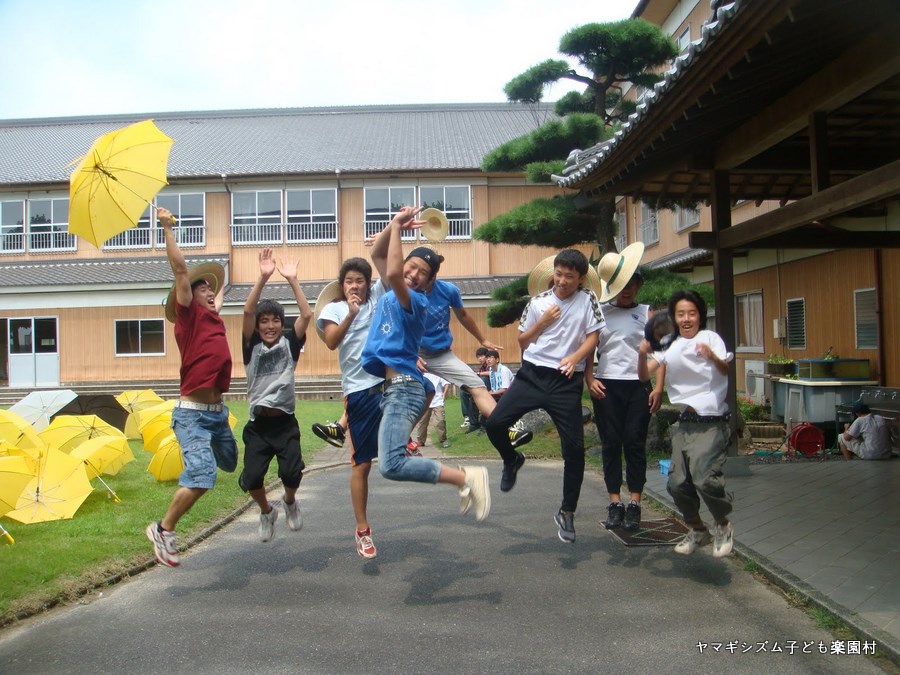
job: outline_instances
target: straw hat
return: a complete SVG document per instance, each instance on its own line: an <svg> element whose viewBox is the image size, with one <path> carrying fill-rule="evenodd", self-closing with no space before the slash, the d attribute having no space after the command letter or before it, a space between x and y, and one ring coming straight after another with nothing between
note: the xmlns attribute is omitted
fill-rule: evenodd
<svg viewBox="0 0 900 675"><path fill-rule="evenodd" d="M449 222L445 214L436 208L426 208L418 215L418 219L426 221L421 228L421 232L428 240L436 242L441 241L447 237L449 229Z"/></svg>
<svg viewBox="0 0 900 675"><path fill-rule="evenodd" d="M191 286L199 279L205 279L215 294L221 289L224 284L225 271L221 264L213 262L208 262L192 267L188 271ZM176 317L176 309L175 286L173 283L165 302L165 313L166 319L170 322L175 323Z"/></svg>
<svg viewBox="0 0 900 675"><path fill-rule="evenodd" d="M318 321L319 317L326 306L336 300L342 299L342 294L340 284L336 279L325 285L316 300L313 321L317 332L320 338L324 341L325 337L324 331L319 328Z"/></svg>
<svg viewBox="0 0 900 675"><path fill-rule="evenodd" d="M528 287L528 291L531 296L535 296L545 291L553 285L554 264L555 254L541 260L533 269L529 274L527 283ZM589 265L586 280L587 285L599 296L601 289L601 281L596 269Z"/></svg>
<svg viewBox="0 0 900 675"><path fill-rule="evenodd" d="M602 283L602 293L598 293L600 302L607 302L616 297L624 288L638 269L644 250L644 243L636 242L626 247L620 254L610 252L602 257L598 266L600 276Z"/></svg>

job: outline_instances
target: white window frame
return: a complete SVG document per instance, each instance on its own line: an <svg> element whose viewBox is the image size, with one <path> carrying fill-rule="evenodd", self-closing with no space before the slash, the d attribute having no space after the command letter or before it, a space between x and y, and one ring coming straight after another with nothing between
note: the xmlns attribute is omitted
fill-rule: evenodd
<svg viewBox="0 0 900 675"><path fill-rule="evenodd" d="M160 207L167 208L177 220L172 232L180 248L201 248L206 246L206 196L204 192L180 192L178 193L160 193L143 213L136 226L110 239L104 244L103 248L113 250L163 248L165 245L164 234L155 217L155 209ZM182 204L185 197L195 198L200 196L200 216L186 214Z"/></svg>
<svg viewBox="0 0 900 675"><path fill-rule="evenodd" d="M25 252L25 199L0 201L0 254L16 254ZM18 214L13 214L14 210L18 210ZM17 222L7 222L14 220Z"/></svg>
<svg viewBox="0 0 900 675"><path fill-rule="evenodd" d="M735 351L743 353L765 353L765 337L763 291L759 289L750 291L735 294L735 312L737 345ZM742 316L750 318L745 324L740 320ZM746 343L742 342L746 339Z"/></svg>
<svg viewBox="0 0 900 675"><path fill-rule="evenodd" d="M364 214L363 235L364 239L368 239L381 233L397 212L391 208L395 205L414 205L417 199L416 185L393 185L391 186L369 186L364 188ZM378 214L378 218L370 218L369 211L369 201L370 193L375 190L388 190L388 214ZM405 199L395 202L392 196L393 190L398 192L402 190L412 190L412 202L407 204ZM401 230L401 239L405 241L415 241L417 237L415 230Z"/></svg>
<svg viewBox="0 0 900 675"><path fill-rule="evenodd" d="M434 207L444 212L448 219L449 224L447 240L470 240L472 233L472 214L471 185L447 184L445 185L420 185L417 203L424 207ZM466 190L465 207L447 208L447 189L452 190ZM442 190L443 195L440 204L433 202L426 202L422 195L422 190Z"/></svg>
<svg viewBox="0 0 900 675"><path fill-rule="evenodd" d="M232 246L252 246L278 244L283 243L284 220L284 201L283 190L277 189L273 190L262 189L258 190L232 191L232 220L230 228ZM276 217L260 215L259 202L259 196L273 194L278 194L279 213ZM235 201L240 198L252 194L256 210L253 214L237 216L235 208Z"/></svg>
<svg viewBox="0 0 900 675"><path fill-rule="evenodd" d="M113 329L113 339L115 354L116 358L128 358L152 356L165 356L166 348L166 340L165 321L162 319L115 319ZM121 323L130 324L138 324L138 352L119 352L118 327ZM160 329L159 332L162 336L162 352L144 352L142 343L144 333L143 328L144 324L158 324Z"/></svg>
<svg viewBox="0 0 900 675"><path fill-rule="evenodd" d="M75 251L77 247L76 237L68 232L69 198L47 196L34 199L26 200L28 228L27 244L29 252L46 252ZM50 223L32 223L33 217L32 213L33 205L40 202L50 202ZM64 204L65 206L65 217L61 212L57 217L57 211ZM36 228L46 228L47 231L35 231Z"/></svg>
<svg viewBox="0 0 900 675"><path fill-rule="evenodd" d="M285 240L288 244L327 243L336 243L338 239L337 200L337 190L333 188L292 188L285 190ZM292 195L302 194L308 195L309 210L307 214L291 214L290 205ZM316 211L316 200L314 196L322 196L328 192L331 196L331 211Z"/></svg>
<svg viewBox="0 0 900 675"><path fill-rule="evenodd" d="M654 244L659 242L659 236L658 215L657 210L651 208L644 202L640 202L640 206L641 222L640 226L641 240L645 245L650 244Z"/></svg>
<svg viewBox="0 0 900 675"><path fill-rule="evenodd" d="M696 209L686 208L680 206L676 206L675 211L675 231L680 232L696 226L700 223L700 211Z"/></svg>
<svg viewBox="0 0 900 675"><path fill-rule="evenodd" d="M690 24L687 24L683 31L679 35L676 41L680 54L685 52L688 48L691 42L691 28Z"/></svg>
<svg viewBox="0 0 900 675"><path fill-rule="evenodd" d="M854 304L854 332L856 349L878 349L878 343L877 294L876 288L866 288L853 290ZM871 335L871 339L866 339L866 335Z"/></svg>
<svg viewBox="0 0 900 675"><path fill-rule="evenodd" d="M800 297L798 298L791 298L786 300L786 343L787 349L796 350L802 350L807 348L807 334L806 315L805 298ZM798 337L802 337L802 342L797 339ZM797 308L792 311L792 307ZM797 334L802 332L802 335Z"/></svg>

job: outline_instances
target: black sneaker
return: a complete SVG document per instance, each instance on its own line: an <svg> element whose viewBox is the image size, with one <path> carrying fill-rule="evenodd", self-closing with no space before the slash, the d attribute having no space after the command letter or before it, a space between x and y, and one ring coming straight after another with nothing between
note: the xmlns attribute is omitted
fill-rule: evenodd
<svg viewBox="0 0 900 675"><path fill-rule="evenodd" d="M558 527L558 535L560 540L566 543L574 543L575 539L574 518L574 513L560 509L553 519Z"/></svg>
<svg viewBox="0 0 900 675"><path fill-rule="evenodd" d="M345 440L345 431L337 422L333 422L326 425L316 423L312 425L312 430L315 435L324 440L331 445L335 447L342 447Z"/></svg>
<svg viewBox="0 0 900 675"><path fill-rule="evenodd" d="M525 462L525 457L521 452L516 452L516 458L512 464L504 464L500 485L501 492L508 492L513 488L516 482L517 474L518 470L522 467Z"/></svg>
<svg viewBox="0 0 900 675"><path fill-rule="evenodd" d="M508 432L511 445L515 448L519 447L528 443L533 439L533 432L526 430L519 430L511 427Z"/></svg>
<svg viewBox="0 0 900 675"><path fill-rule="evenodd" d="M641 507L637 502L631 501L625 510L623 529L627 531L635 531L639 529L641 520Z"/></svg>
<svg viewBox="0 0 900 675"><path fill-rule="evenodd" d="M625 517L625 508L621 502L615 502L608 505L608 514L607 519L602 525L607 529L614 529L622 526L623 521Z"/></svg>

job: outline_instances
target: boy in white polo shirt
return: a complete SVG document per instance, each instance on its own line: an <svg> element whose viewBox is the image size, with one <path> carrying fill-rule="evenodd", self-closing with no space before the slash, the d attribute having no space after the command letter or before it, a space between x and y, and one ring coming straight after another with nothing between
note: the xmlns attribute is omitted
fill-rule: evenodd
<svg viewBox="0 0 900 675"><path fill-rule="evenodd" d="M505 462L499 489L505 493L513 488L518 472L526 458L512 446L507 428L526 413L539 408L545 409L557 427L564 462L563 497L560 509L554 518L560 539L568 544L575 541L574 518L584 474L584 437L581 405L586 359L598 345L598 333L604 322L596 294L584 285L589 263L583 253L574 249L565 249L554 258L554 280L551 288L532 298L521 316L518 340L523 351L521 367L511 385L501 398L486 423L487 434Z"/></svg>

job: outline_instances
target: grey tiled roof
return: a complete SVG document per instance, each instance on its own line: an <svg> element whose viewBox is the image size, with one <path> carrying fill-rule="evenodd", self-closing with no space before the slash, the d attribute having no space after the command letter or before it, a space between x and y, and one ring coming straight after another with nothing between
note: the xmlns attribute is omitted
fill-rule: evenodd
<svg viewBox="0 0 900 675"><path fill-rule="evenodd" d="M0 187L68 181L72 161L82 156L98 136L140 120L152 118L163 132L175 139L168 166L169 179L201 177L302 174L365 172L416 170L477 170L485 154L507 141L532 131L551 115L552 104L491 103L215 111L0 121Z"/></svg>
<svg viewBox="0 0 900 675"><path fill-rule="evenodd" d="M51 286L55 288L83 285L138 285L171 284L174 279L170 264L165 257L146 257L128 259L114 258L65 260L53 260L30 262L0 263L0 292L13 288ZM186 256L189 267L205 262L217 262L225 266L229 263L228 256Z"/></svg>

